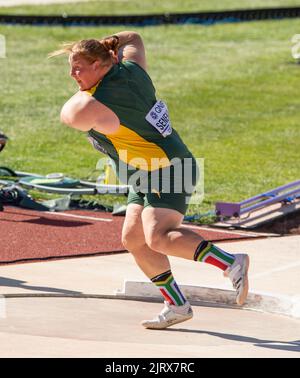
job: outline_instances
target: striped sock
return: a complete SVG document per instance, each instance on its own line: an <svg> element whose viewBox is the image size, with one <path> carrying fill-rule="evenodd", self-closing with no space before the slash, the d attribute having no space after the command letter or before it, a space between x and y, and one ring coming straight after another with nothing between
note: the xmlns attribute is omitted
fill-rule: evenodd
<svg viewBox="0 0 300 378"><path fill-rule="evenodd" d="M203 240L197 248L194 256L194 260L211 264L225 271L228 267L232 265L235 259L234 255L228 253L220 249L210 242Z"/></svg>
<svg viewBox="0 0 300 378"><path fill-rule="evenodd" d="M158 287L166 301L171 305L180 306L184 304L185 304L186 300L184 296L180 290L172 274L171 270L169 270L152 278L151 279L152 282Z"/></svg>

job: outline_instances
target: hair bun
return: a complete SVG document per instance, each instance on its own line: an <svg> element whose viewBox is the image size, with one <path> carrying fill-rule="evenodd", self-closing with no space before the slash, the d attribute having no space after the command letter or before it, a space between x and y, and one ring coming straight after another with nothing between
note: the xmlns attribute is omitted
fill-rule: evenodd
<svg viewBox="0 0 300 378"><path fill-rule="evenodd" d="M118 52L119 41L119 37L115 35L108 37L103 40L100 41L106 50L108 51L112 50L115 54Z"/></svg>

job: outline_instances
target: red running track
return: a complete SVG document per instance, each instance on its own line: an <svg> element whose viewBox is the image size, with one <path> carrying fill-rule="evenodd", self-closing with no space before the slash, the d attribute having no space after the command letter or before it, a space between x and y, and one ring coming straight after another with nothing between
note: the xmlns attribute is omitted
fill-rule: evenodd
<svg viewBox="0 0 300 378"><path fill-rule="evenodd" d="M77 211L58 212L54 213L29 210L13 207L5 207L4 211L0 213L0 233L1 239L0 260L0 264L17 263L28 261L35 261L53 258L61 258L92 255L119 252L126 252L121 242L121 233L124 217L118 216L113 216L109 213L88 211ZM248 234L244 232L226 231L190 225L183 225L192 229L198 233L205 239L211 241L220 241L249 238Z"/></svg>

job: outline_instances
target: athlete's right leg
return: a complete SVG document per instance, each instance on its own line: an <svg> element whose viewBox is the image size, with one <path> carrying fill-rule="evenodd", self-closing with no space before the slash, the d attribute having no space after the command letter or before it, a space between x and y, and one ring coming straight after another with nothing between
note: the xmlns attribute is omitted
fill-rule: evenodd
<svg viewBox="0 0 300 378"><path fill-rule="evenodd" d="M133 256L137 264L145 274L160 290L165 300L165 306L161 313L154 319L143 321L142 325L147 328L158 329L162 329L189 319L194 315L189 303L182 294L171 272L169 260L167 256L151 249L146 243L144 233L141 215L144 207L141 205L135 203L128 204L122 232L122 241L124 246Z"/></svg>
<svg viewBox="0 0 300 378"><path fill-rule="evenodd" d="M166 271L170 270L170 265L168 257L149 248L146 243L144 233L141 216L143 209L143 205L133 204L128 204L126 211L126 215L122 231L122 242L124 246L133 256L137 264L146 275L150 279Z"/></svg>

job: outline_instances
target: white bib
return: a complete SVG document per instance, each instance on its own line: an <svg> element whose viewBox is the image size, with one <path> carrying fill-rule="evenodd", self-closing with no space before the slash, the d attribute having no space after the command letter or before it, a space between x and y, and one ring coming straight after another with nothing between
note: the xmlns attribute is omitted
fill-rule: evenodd
<svg viewBox="0 0 300 378"><path fill-rule="evenodd" d="M172 133L172 128L171 123L169 117L167 106L162 100L158 100L148 113L145 118L148 122L160 132L163 137L166 137Z"/></svg>

